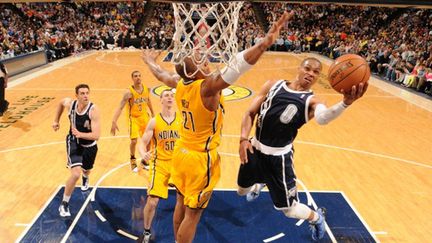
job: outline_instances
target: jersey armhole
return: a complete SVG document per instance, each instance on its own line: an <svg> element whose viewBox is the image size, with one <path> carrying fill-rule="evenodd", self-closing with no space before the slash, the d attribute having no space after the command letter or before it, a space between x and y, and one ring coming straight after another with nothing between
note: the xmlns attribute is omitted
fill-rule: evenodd
<svg viewBox="0 0 432 243"><path fill-rule="evenodd" d="M315 95L311 95L306 99L305 106L305 118L306 124L309 120L309 111L310 101L314 96Z"/></svg>

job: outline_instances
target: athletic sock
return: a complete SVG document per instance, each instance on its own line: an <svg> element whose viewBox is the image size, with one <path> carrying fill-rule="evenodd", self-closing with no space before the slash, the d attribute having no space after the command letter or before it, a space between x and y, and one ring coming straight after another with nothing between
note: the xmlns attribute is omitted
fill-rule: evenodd
<svg viewBox="0 0 432 243"><path fill-rule="evenodd" d="M68 203L71 197L72 196L68 196L64 195L63 198L62 202L63 201L64 201Z"/></svg>

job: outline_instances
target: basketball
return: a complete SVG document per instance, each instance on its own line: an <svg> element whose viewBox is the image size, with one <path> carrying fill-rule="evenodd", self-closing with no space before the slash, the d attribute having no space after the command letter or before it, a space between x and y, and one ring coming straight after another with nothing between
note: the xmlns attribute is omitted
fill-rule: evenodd
<svg viewBox="0 0 432 243"><path fill-rule="evenodd" d="M340 93L342 89L346 92L351 90L352 86L357 85L362 82L365 83L369 81L370 75L370 69L368 64L365 59L358 55L352 54L345 54L345 55L338 57L333 64L329 67L328 78L329 82L333 89Z"/></svg>

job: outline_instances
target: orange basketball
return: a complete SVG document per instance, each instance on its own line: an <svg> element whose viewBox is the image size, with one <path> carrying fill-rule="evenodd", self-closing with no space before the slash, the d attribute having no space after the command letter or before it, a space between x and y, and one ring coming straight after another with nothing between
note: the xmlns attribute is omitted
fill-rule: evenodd
<svg viewBox="0 0 432 243"><path fill-rule="evenodd" d="M330 66L328 74L328 79L330 84L334 90L341 93L342 88L346 92L351 90L352 86L357 85L362 82L365 83L369 81L370 75L370 69L365 59L358 55L352 54L346 54L336 59L334 63Z"/></svg>

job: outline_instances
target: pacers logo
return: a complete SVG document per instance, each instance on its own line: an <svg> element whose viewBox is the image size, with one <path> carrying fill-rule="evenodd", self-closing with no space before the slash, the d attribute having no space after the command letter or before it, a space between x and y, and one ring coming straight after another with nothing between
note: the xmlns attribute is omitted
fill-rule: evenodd
<svg viewBox="0 0 432 243"><path fill-rule="evenodd" d="M222 93L224 96L226 101L238 100L246 98L252 95L252 91L246 88L238 86L232 85L223 90ZM160 96L160 95L164 90L171 89L170 87L163 85L156 87L152 89L153 94ZM175 89L173 89L174 94L175 93Z"/></svg>

